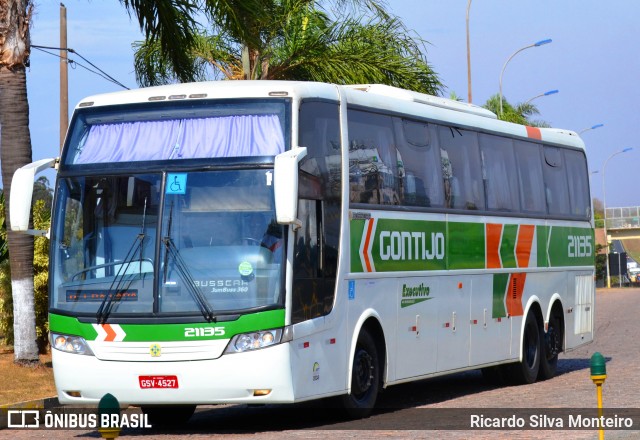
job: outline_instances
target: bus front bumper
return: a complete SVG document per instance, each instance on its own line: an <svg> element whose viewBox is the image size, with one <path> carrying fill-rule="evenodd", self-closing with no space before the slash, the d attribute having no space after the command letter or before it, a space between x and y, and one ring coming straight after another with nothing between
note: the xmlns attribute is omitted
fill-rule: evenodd
<svg viewBox="0 0 640 440"><path fill-rule="evenodd" d="M60 404L97 404L106 393L113 394L122 405L165 404L211 404L234 403L264 404L271 403L292 403L294 395L290 364L290 344L285 343L263 349L242 353L226 354L216 359L208 360L168 362L136 362L100 360L93 356L72 354L53 349L52 354L55 381ZM154 378L154 385L150 386L149 378Z"/></svg>

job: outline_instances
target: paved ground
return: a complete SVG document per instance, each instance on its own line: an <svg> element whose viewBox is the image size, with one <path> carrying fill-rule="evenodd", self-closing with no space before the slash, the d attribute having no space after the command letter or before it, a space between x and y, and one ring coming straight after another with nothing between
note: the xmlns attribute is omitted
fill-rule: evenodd
<svg viewBox="0 0 640 440"><path fill-rule="evenodd" d="M490 414L490 408L503 408L510 414L519 414L517 408L542 408L540 415L554 414L550 408L594 408L596 404L596 389L590 378L590 358L597 350L605 356L608 376L603 387L604 403L607 408L632 408L637 417L640 406L640 289L604 289L597 292L596 317L596 342L561 357L558 366L558 375L554 379L525 386L497 386L488 384L478 371L391 387L381 396L378 409L373 416L362 421L348 422L327 414L325 410L315 405L271 408L200 407L186 428L180 431L168 431L136 429L124 430L120 438L129 439L141 436L169 440L181 438L196 439L252 439L279 440L284 439L368 438L391 439L419 438L470 439L528 439L549 438L598 439L597 431L539 431L523 430L501 431L436 431L424 429L428 420L438 423L450 418L462 417L466 419L479 408ZM53 438L99 438L97 431L70 430L30 431L26 430L2 430L0 439ZM640 424L636 416L637 431L606 431L606 439L627 439L640 438Z"/></svg>

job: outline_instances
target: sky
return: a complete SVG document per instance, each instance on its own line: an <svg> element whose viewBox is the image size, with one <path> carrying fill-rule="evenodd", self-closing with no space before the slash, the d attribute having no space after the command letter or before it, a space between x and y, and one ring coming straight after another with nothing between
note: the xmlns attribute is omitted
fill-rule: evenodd
<svg viewBox="0 0 640 440"><path fill-rule="evenodd" d="M508 58L519 49L545 39L552 39L552 43L524 50L511 59L503 73L502 90L504 97L512 104L522 103L549 90L558 90L558 94L537 98L533 102L541 112L535 119L545 120L551 126L580 132L597 124L604 126L582 133L591 174L590 179L592 196L605 201L607 207L640 206L640 143L633 133L640 124L640 58L637 51L640 46L640 2L633 0L473 0L470 9L470 34L472 102L482 106L490 96L498 93L500 74ZM424 42L427 59L446 87L444 97L453 92L466 102L468 97L467 76L466 15L468 0L387 0L388 9ZM116 0L67 0L68 46L129 88L135 88L132 42L143 38L137 23ZM27 79L30 108L30 125L34 160L59 155L59 58L33 49ZM32 45L59 47L59 1L35 0L36 7L31 34ZM118 86L78 66L69 69L69 114L83 97L95 94L123 90ZM71 54L70 59L86 65L80 58ZM634 150L612 156L630 146Z"/></svg>

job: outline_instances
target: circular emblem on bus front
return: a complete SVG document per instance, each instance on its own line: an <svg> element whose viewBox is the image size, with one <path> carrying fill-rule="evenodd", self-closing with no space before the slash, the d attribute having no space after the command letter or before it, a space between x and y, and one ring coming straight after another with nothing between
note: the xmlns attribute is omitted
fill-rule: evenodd
<svg viewBox="0 0 640 440"><path fill-rule="evenodd" d="M161 355L161 348L159 344L154 344L150 346L150 353L151 357L160 357Z"/></svg>
<svg viewBox="0 0 640 440"><path fill-rule="evenodd" d="M253 267L250 262L245 261L241 263L240 263L238 267L239 272L241 276L247 276L251 275L253 271Z"/></svg>

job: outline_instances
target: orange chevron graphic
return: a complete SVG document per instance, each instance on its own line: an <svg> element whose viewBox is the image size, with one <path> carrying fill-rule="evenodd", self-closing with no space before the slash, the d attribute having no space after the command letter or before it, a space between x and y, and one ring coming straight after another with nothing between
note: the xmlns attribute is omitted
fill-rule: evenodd
<svg viewBox="0 0 640 440"><path fill-rule="evenodd" d="M371 236L374 223L374 219L369 219L367 222L367 230L366 235L363 252L363 256L365 263L367 272L372 272L372 267L368 252L371 244Z"/></svg>
<svg viewBox="0 0 640 440"><path fill-rule="evenodd" d="M532 248L534 234L535 230L535 226L531 225L521 225L519 228L517 241L516 248L516 256L518 264L518 267L528 267Z"/></svg>
<svg viewBox="0 0 640 440"><path fill-rule="evenodd" d="M110 324L105 324L102 326L105 331L107 334L106 338L103 340L110 342L110 341L114 341L117 335L115 331L111 326Z"/></svg>
<svg viewBox="0 0 640 440"><path fill-rule="evenodd" d="M486 223L486 268L500 268L502 267L500 255L500 248L503 224L496 224Z"/></svg>
<svg viewBox="0 0 640 440"><path fill-rule="evenodd" d="M515 273L510 275L509 281L507 287L506 297L505 300L508 316L523 316L524 313L522 303L522 297L526 279L526 273Z"/></svg>

